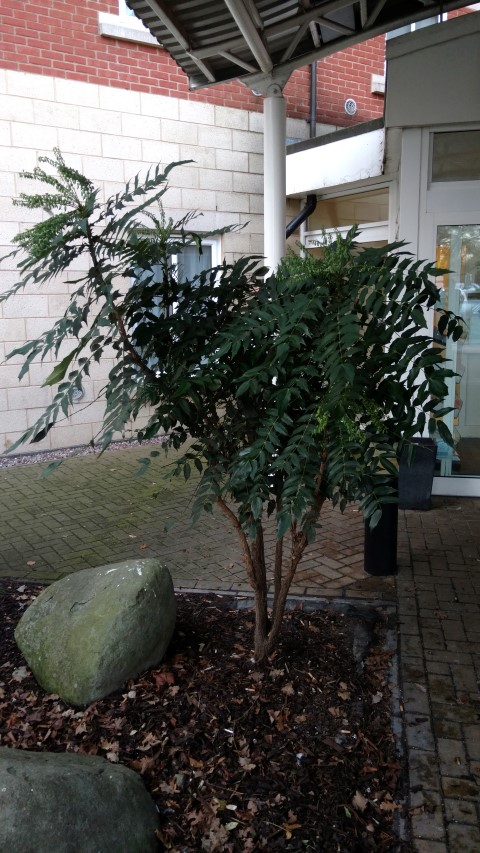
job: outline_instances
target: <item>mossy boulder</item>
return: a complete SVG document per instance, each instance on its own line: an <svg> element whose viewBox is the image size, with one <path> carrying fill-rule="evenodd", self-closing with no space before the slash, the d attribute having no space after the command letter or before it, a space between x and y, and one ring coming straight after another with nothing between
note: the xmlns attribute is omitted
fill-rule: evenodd
<svg viewBox="0 0 480 853"><path fill-rule="evenodd" d="M104 697L147 669L159 663L164 655L175 627L176 605L172 581L169 570L156 559L132 560L77 572L68 576L46 588L26 610L16 628L15 639L37 681L47 692L56 693L66 702L76 705L86 705Z"/></svg>
<svg viewBox="0 0 480 853"><path fill-rule="evenodd" d="M149 853L158 850L156 834L159 824L156 807L138 775L122 765L113 765L105 759L98 757L43 752L37 753L0 746L0 850L10 853L109 853Z"/></svg>

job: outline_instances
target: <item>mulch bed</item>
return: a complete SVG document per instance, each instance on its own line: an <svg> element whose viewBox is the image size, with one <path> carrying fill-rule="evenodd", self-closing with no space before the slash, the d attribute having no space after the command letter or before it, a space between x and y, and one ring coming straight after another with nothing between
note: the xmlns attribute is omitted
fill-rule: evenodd
<svg viewBox="0 0 480 853"><path fill-rule="evenodd" d="M253 626L251 611L230 609L219 596L178 595L177 629L164 662L107 698L83 709L74 708L38 687L14 643L13 630L22 612L41 587L2 581L0 588L0 744L14 748L99 755L126 765L140 773L160 812L159 850L175 853L230 851L321 851L325 853L352 853L363 851L404 851L410 848L395 835L396 818L401 812L401 767L391 729L391 702L387 676L392 654L384 650L384 626L378 621L373 630L373 642L360 666L352 652L355 620L331 610L309 613L297 608L286 616L281 643L266 667L254 663L250 646Z"/></svg>

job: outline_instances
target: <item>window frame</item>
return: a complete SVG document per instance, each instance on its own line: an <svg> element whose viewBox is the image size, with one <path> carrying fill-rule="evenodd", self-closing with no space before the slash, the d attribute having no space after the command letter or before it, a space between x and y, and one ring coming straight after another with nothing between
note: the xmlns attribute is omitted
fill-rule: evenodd
<svg viewBox="0 0 480 853"><path fill-rule="evenodd" d="M100 11L98 13L98 22L99 34L108 38L113 38L161 47L157 40L137 17L133 13L126 4L126 0L118 0L118 14L107 13Z"/></svg>

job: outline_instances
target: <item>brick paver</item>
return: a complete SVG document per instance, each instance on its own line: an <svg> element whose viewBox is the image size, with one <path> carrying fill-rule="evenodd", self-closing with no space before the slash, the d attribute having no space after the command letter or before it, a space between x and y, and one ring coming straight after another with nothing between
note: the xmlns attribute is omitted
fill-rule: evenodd
<svg viewBox="0 0 480 853"><path fill-rule="evenodd" d="M435 500L435 509L426 513L405 512L402 519L402 535L408 547L401 558L397 580L401 668L411 789L412 829L417 853L477 853L480 849L480 691L480 659L478 639L480 608L480 500L450 498Z"/></svg>
<svg viewBox="0 0 480 853"><path fill-rule="evenodd" d="M416 853L478 853L480 846L480 617L480 499L435 499L431 512L399 512L398 571L397 579L366 576L363 570L363 522L355 507L349 507L343 516L327 506L317 540L308 548L291 591L297 595L373 600L397 607L399 647L399 717L404 730L409 773L411 826ZM108 452L100 459L90 456L66 460L50 479L38 480L39 465L26 465L0 470L0 576L49 582L78 569L134 557L158 556L170 567L176 588L248 592L238 544L223 515L203 515L195 527L191 527L190 512L195 483L165 479L165 458L144 477L135 477L141 449ZM267 534L268 548L273 549L274 531Z"/></svg>
<svg viewBox="0 0 480 853"><path fill-rule="evenodd" d="M171 467L170 457L159 457L147 475L137 478L138 459L146 454L141 448L107 452L100 458L92 456L69 458L47 479L38 479L44 465L23 465L0 470L0 516L2 520L2 541L0 549L0 575L32 580L52 581L79 569L139 556L159 556L169 565L176 587L241 591L248 588L236 536L221 513L204 514L193 528L190 515L196 478L185 483L182 478L165 478ZM320 585L324 596L372 597L372 581L363 573L363 521L355 507L348 508L344 517L326 506L317 540L308 547L295 579L294 592L299 595L318 595ZM375 578L375 598L394 600L394 580ZM272 528L266 535L267 547L273 552L275 536Z"/></svg>

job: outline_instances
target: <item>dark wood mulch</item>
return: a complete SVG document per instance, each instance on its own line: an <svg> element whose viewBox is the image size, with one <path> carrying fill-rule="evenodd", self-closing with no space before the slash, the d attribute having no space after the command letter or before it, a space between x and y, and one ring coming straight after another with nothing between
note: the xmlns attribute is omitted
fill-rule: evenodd
<svg viewBox="0 0 480 853"><path fill-rule="evenodd" d="M298 609L286 615L282 641L267 667L254 664L251 651L252 613L230 609L217 597L179 595L177 627L165 662L105 699L83 709L73 708L39 688L14 643L13 630L22 612L39 590L37 585L2 582L0 589L0 744L19 749L66 751L105 756L110 762L120 762L139 772L158 806L161 819L159 850L186 853L190 851L321 851L325 853L354 853L362 851L404 851L410 848L396 836L397 816L402 812L401 791L402 772L391 728L391 702L387 676L392 654L384 650L383 624L375 625L373 643L360 667L352 652L354 620L330 610L308 613Z"/></svg>

